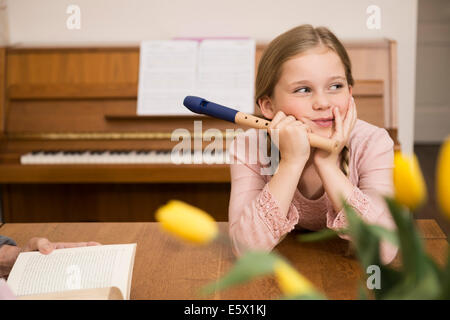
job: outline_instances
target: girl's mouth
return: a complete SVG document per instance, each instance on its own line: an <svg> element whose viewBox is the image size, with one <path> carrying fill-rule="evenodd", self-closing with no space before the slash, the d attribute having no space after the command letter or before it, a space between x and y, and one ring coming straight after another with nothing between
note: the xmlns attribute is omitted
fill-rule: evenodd
<svg viewBox="0 0 450 320"><path fill-rule="evenodd" d="M332 126L333 124L334 119L320 119L316 120L313 120L313 122L317 125L321 127L323 127L327 128Z"/></svg>

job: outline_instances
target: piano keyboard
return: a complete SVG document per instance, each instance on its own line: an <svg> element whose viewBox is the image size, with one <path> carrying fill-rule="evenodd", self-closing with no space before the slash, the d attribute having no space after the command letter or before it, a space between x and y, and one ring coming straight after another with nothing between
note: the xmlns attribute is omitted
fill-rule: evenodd
<svg viewBox="0 0 450 320"><path fill-rule="evenodd" d="M98 150L92 151L34 151L21 156L20 163L25 165L32 164L224 164L229 163L228 152L211 153L195 152L185 155L174 154L172 159L171 151L163 150L156 151L154 150L118 150L114 151Z"/></svg>

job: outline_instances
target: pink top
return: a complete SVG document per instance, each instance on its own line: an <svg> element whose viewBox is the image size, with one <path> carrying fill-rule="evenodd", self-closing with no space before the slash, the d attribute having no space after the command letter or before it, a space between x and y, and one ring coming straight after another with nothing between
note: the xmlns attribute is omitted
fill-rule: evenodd
<svg viewBox="0 0 450 320"><path fill-rule="evenodd" d="M244 134L250 143L242 143L243 139L235 140L231 143L229 148L231 163L231 194L229 206L229 232L233 245L233 251L238 257L247 249L272 250L284 237L288 233L295 228L317 231L326 228L335 229L344 228L346 224L344 209L336 213L325 191L319 199L313 200L305 198L296 188L287 216L280 215L277 200L270 192L268 183L273 176L261 174L259 170L263 167L259 159L250 163L248 154L249 146L257 140L256 129L249 129ZM348 204L355 208L367 222L380 225L390 229L396 228L386 203L381 195L393 195L392 171L393 167L393 142L386 130L358 119L351 133L349 141L349 180L354 186L353 192L346 200ZM395 257L398 249L385 241L380 244L381 256L383 263L390 263ZM340 237L349 240L346 235Z"/></svg>

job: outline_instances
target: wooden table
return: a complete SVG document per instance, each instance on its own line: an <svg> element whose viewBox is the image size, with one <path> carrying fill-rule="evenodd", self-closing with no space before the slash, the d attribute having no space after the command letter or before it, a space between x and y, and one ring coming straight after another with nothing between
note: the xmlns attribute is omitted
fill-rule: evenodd
<svg viewBox="0 0 450 320"><path fill-rule="evenodd" d="M137 243L137 250L135 260L131 293L131 299L237 299L276 299L281 295L273 276L267 276L237 287L216 293L207 297L202 297L196 294L196 290L206 284L216 280L227 272L235 260L230 247L225 242L217 242L205 247L199 247L183 243L162 231L157 223L149 223L59 223L5 224L0 227L0 234L14 238L19 245L23 245L29 238L36 236L46 237L53 241L80 241L93 240L104 244ZM339 238L315 243L299 243L294 238L299 233L293 230L275 249L285 257L303 274L331 299L356 299L358 282L362 274L358 261L354 258L346 255L348 242ZM428 251L439 264L444 265L448 244L445 235L434 220L417 220L418 226L422 232ZM219 222L220 232L227 233L227 222ZM399 264L399 256L393 264Z"/></svg>

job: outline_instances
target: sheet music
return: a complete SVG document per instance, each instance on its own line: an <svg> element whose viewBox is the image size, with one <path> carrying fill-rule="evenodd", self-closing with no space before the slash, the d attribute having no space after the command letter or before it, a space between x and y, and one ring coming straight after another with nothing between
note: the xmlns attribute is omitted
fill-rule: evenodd
<svg viewBox="0 0 450 320"><path fill-rule="evenodd" d="M195 90L198 42L185 40L176 41L160 40L156 41L142 41L140 51L140 62L137 115L169 115L190 114L189 110L183 107L182 103L186 95L191 95Z"/></svg>
<svg viewBox="0 0 450 320"><path fill-rule="evenodd" d="M182 105L185 95L196 95L217 103L248 113L254 113L253 97L254 93L254 73L255 41L251 39L228 39L226 40L206 40L200 41L188 40L145 41L141 43L138 102L137 115L195 115Z"/></svg>
<svg viewBox="0 0 450 320"><path fill-rule="evenodd" d="M198 96L202 97L208 100L248 113L254 113L254 107L253 99L254 91L254 85L255 43L254 39L248 39L244 40L205 40L200 43L199 50L198 75L197 79L198 91Z"/></svg>

